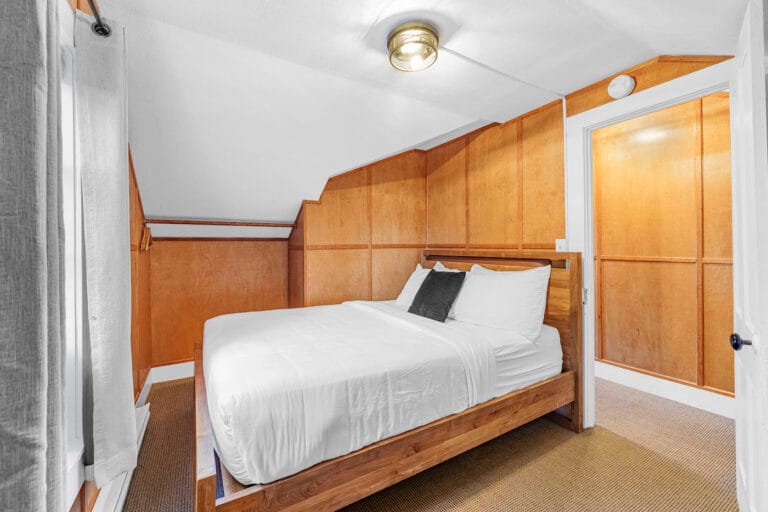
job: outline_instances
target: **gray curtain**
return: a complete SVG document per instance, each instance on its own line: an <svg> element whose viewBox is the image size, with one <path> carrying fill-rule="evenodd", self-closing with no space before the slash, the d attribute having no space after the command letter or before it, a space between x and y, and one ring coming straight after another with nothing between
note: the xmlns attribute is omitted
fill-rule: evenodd
<svg viewBox="0 0 768 512"><path fill-rule="evenodd" d="M57 0L3 0L0 4L0 510L60 511L64 509L63 490L62 350L64 317L63 280L63 224L59 114L59 25Z"/></svg>
<svg viewBox="0 0 768 512"><path fill-rule="evenodd" d="M131 323L131 302L127 124L125 74L125 44L122 26L113 20L106 20L113 30L109 38L98 37L90 30L93 18L78 12L75 27L76 70L75 89L77 144L82 183L83 227L85 273L85 306L87 313L84 331L84 430L86 446L86 463L93 466L94 478L99 489L119 474L134 469L137 459L137 442L133 393L130 335Z"/></svg>

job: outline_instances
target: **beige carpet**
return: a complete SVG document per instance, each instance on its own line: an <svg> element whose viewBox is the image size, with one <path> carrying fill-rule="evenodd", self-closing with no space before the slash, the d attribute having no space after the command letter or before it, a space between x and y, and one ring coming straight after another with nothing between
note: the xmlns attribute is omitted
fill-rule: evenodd
<svg viewBox="0 0 768 512"><path fill-rule="evenodd" d="M193 510L193 463L194 380L191 378L164 383L153 384L149 395L150 409L150 418L139 455L137 468L134 472L125 503L124 512L185 512Z"/></svg>
<svg viewBox="0 0 768 512"><path fill-rule="evenodd" d="M598 380L598 427L578 436L545 420L537 420L478 448L348 507L346 512L369 511L393 512L404 511L642 511L713 512L737 510L735 489L734 424L730 420L607 382ZM150 396L152 410L148 429L128 496L125 511L191 511L192 481L192 381L186 380L154 386Z"/></svg>

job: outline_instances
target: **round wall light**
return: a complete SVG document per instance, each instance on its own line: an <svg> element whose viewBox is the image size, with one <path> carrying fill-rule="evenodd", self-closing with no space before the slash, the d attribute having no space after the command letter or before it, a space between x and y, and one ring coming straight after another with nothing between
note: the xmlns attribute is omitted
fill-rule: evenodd
<svg viewBox="0 0 768 512"><path fill-rule="evenodd" d="M389 60L392 66L399 70L411 72L423 70L434 64L437 58L439 41L437 31L432 25L424 22L408 22L397 27L389 34L388 41Z"/></svg>

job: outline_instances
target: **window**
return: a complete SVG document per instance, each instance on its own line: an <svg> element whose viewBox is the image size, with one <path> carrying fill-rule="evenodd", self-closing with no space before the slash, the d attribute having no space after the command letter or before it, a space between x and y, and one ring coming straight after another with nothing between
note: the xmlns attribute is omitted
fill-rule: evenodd
<svg viewBox="0 0 768 512"><path fill-rule="evenodd" d="M60 47L61 65L61 118L61 144L63 193L62 202L65 237L64 256L65 309L64 344L64 436L66 455L66 479L65 495L69 504L73 501L83 481L83 464L82 403L83 399L82 384L82 236L80 175L76 160L75 137L74 66L74 48L71 32L62 27ZM62 12L62 24L75 23L70 10Z"/></svg>

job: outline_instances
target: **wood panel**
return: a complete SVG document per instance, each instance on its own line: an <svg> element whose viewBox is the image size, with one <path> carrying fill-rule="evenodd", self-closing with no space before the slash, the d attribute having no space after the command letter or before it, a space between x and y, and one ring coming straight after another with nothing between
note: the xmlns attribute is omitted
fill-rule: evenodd
<svg viewBox="0 0 768 512"><path fill-rule="evenodd" d="M305 298L305 305L309 306L329 304L335 304L348 300L370 300L370 265L369 249L324 249L306 251Z"/></svg>
<svg viewBox="0 0 768 512"><path fill-rule="evenodd" d="M132 157L129 150L129 219L130 241L131 279L131 347L133 375L134 394L137 398L143 387L151 367L151 337L150 282L149 253L141 249L140 244L146 220L136 178Z"/></svg>
<svg viewBox="0 0 768 512"><path fill-rule="evenodd" d="M289 249L288 278L288 293L289 307L293 308L297 307L301 307L305 305L304 288L304 277L305 251L299 250Z"/></svg>
<svg viewBox="0 0 768 512"><path fill-rule="evenodd" d="M703 271L704 329L704 385L713 388L731 393L734 393L734 355L728 339L733 330L733 296L732 265L705 264Z"/></svg>
<svg viewBox="0 0 768 512"><path fill-rule="evenodd" d="M406 245L415 244L424 246L426 239L425 154L421 151L410 151L370 165L371 181L371 243L376 244Z"/></svg>
<svg viewBox="0 0 768 512"><path fill-rule="evenodd" d="M303 204L297 216L293 229L291 231L289 238L289 248L303 250L305 245L305 207Z"/></svg>
<svg viewBox="0 0 768 512"><path fill-rule="evenodd" d="M139 275L138 286L138 325L140 344L141 349L137 358L138 364L138 384L136 388L140 392L145 383L152 365L152 352L151 331L152 327L151 318L151 259L150 252L144 251L140 251L138 255L138 271Z"/></svg>
<svg viewBox="0 0 768 512"><path fill-rule="evenodd" d="M238 240L234 241L155 241L151 250L151 280L152 357L154 366L193 360L195 343L202 339L204 321L222 314L288 307L287 286L288 264L287 241Z"/></svg>
<svg viewBox="0 0 768 512"><path fill-rule="evenodd" d="M593 134L594 183L596 212L599 228L596 241L601 255L646 257L653 256L680 257L697 257L697 177L699 172L701 144L700 140L699 101L694 101L666 109L597 130Z"/></svg>
<svg viewBox="0 0 768 512"><path fill-rule="evenodd" d="M523 247L541 247L554 249L556 239L565 237L565 188L563 107L561 101L556 101L522 118L522 222L521 226Z"/></svg>
<svg viewBox="0 0 768 512"><path fill-rule="evenodd" d="M410 248L384 248L384 249L372 249L372 300L389 300L396 299L405 284L419 262L420 249Z"/></svg>
<svg viewBox="0 0 768 512"><path fill-rule="evenodd" d="M91 512L93 509L100 490L96 486L95 481L90 480L86 480L82 485L74 501L70 507L69 512Z"/></svg>
<svg viewBox="0 0 768 512"><path fill-rule="evenodd" d="M729 93L721 92L702 98L702 135L704 148L702 168L703 208L703 257L708 258L717 258L730 260L732 256L731 180L730 127Z"/></svg>
<svg viewBox="0 0 768 512"><path fill-rule="evenodd" d="M465 246L467 241L466 229L467 225L466 194L466 137L462 137L429 150L426 155L427 197L428 246L439 246L448 245L457 246Z"/></svg>
<svg viewBox="0 0 768 512"><path fill-rule="evenodd" d="M520 121L514 120L501 125L493 125L469 135L467 149L468 168L467 175L467 189L468 241L471 246L485 246L518 247L521 237L521 225L519 188L521 161L521 144Z"/></svg>
<svg viewBox="0 0 768 512"><path fill-rule="evenodd" d="M718 93L595 131L593 140L594 168L597 311L598 359L726 393L733 390L733 357L725 341L732 322L732 291L730 282L731 242L730 157L728 94ZM687 295L687 300L675 307L672 299L667 298L668 309L643 313L633 302L632 289L613 289L626 284L605 273L620 264L643 286L662 284L648 273L664 264L687 270L666 287ZM683 334L674 333L663 348L676 347L674 355L651 343L662 332L642 337L641 332L662 326L668 329L676 324L684 325ZM651 292L644 290L638 300L647 300Z"/></svg>
<svg viewBox="0 0 768 512"><path fill-rule="evenodd" d="M692 383L697 382L697 348L695 335L698 323L697 300L697 271L695 263L605 261L602 267L602 303L611 305L601 310L601 329L602 351L604 359Z"/></svg>
<svg viewBox="0 0 768 512"><path fill-rule="evenodd" d="M321 196L319 203L305 203L305 242L308 246L368 244L370 240L368 214L368 168L363 168L330 179L327 184Z"/></svg>
<svg viewBox="0 0 768 512"><path fill-rule="evenodd" d="M581 89L566 95L567 107L567 115L572 116L610 102L614 101L607 93L608 84L616 76L623 74L631 76L635 79L636 85L633 94L638 92L707 67L731 58L731 56L659 56L628 69L622 71Z"/></svg>

